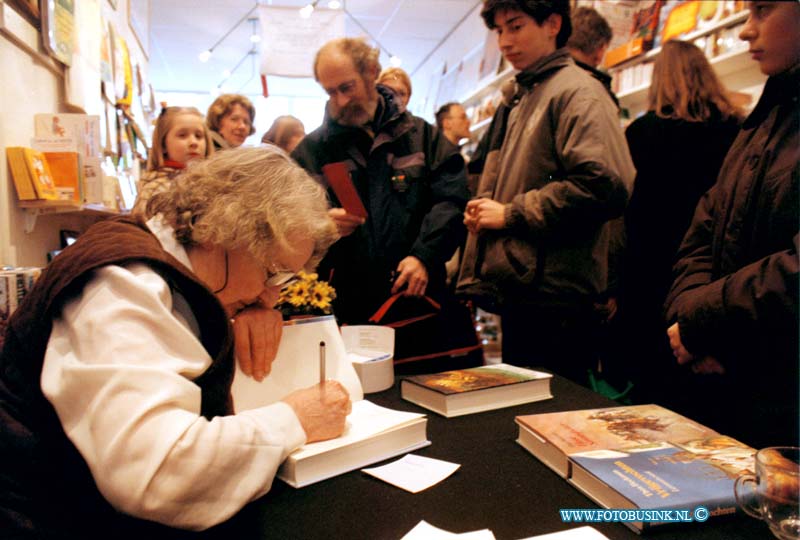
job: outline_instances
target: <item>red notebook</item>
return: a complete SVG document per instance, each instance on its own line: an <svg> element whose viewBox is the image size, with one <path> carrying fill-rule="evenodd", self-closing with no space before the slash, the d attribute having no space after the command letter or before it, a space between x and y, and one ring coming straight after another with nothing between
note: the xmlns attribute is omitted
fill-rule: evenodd
<svg viewBox="0 0 800 540"><path fill-rule="evenodd" d="M349 213L363 218L367 218L368 214L352 181L350 175L348 168L344 162L337 162L324 165L322 169L324 176L344 209Z"/></svg>

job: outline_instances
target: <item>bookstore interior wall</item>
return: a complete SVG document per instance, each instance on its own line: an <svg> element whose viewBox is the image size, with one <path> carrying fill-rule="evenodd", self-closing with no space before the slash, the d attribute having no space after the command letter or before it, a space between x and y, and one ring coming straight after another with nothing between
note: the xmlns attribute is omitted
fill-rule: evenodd
<svg viewBox="0 0 800 540"><path fill-rule="evenodd" d="M72 64L69 68L55 58L43 42L40 30L42 24L49 24L61 14L45 22L47 14L36 13L36 2L21 0L0 0L0 59L6 83L0 86L0 148L0 181L4 187L0 192L0 264L19 266L45 266L48 252L61 247L60 230L81 231L108 213L93 210L56 213L54 209L35 210L22 209L10 177L5 148L16 146L29 147L36 133L34 119L37 114L70 113L84 113L100 116L104 151L109 149L105 141L112 141L114 137L105 132L104 114L116 115L114 104L101 96L101 64L98 59L84 56L80 48L98 47L101 40L107 38L104 28L112 28L118 41L124 44L135 79L137 71L140 81L147 81L148 57L142 45L147 45L146 25L149 1L129 0L82 0L76 3L72 29L78 36ZM140 104L130 108L139 126L147 126ZM84 17L97 16L88 24ZM33 14L25 8L34 5Z"/></svg>

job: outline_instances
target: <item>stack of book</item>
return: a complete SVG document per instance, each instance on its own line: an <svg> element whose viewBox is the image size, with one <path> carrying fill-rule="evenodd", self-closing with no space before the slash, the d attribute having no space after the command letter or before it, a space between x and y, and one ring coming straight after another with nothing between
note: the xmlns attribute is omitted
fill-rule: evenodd
<svg viewBox="0 0 800 540"><path fill-rule="evenodd" d="M603 508L638 510L681 510L681 514L672 514L686 521L703 521L709 517L737 513L733 486L737 476L753 469L756 450L656 404L629 406L518 416L519 436L517 442ZM667 522L642 520L625 523L638 533ZM705 507L705 511L695 514L698 507Z"/></svg>

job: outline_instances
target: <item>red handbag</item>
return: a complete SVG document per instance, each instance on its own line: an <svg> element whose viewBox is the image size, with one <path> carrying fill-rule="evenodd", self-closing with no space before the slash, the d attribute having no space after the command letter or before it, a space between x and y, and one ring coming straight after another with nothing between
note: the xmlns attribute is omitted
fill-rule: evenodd
<svg viewBox="0 0 800 540"><path fill-rule="evenodd" d="M483 349L474 326L472 311L469 305L453 298L449 298L439 302L427 296L419 297L405 296L399 293L390 297L368 320L372 323L391 327L395 329L395 343L394 362L396 374L407 374L430 373L478 366L483 365Z"/></svg>

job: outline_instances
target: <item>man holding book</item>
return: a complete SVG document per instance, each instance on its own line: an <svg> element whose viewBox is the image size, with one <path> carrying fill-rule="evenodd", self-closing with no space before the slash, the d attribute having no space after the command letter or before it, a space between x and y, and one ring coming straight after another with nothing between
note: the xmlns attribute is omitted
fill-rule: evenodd
<svg viewBox="0 0 800 540"><path fill-rule="evenodd" d="M445 264L463 239L464 231L460 216L468 197L464 164L457 148L425 121L410 114L396 102L394 93L375 83L379 73L378 51L359 39L343 38L326 43L317 54L314 67L315 78L330 97L322 126L303 139L292 155L310 173L323 177L323 166L340 163L345 165L367 212L366 218L349 213L343 208L333 208L330 212L342 237L330 250L318 271L338 291L333 311L341 323L365 322L391 294L403 291L412 297L427 294L435 297L445 287ZM334 192L330 192L336 206L345 202Z"/></svg>

